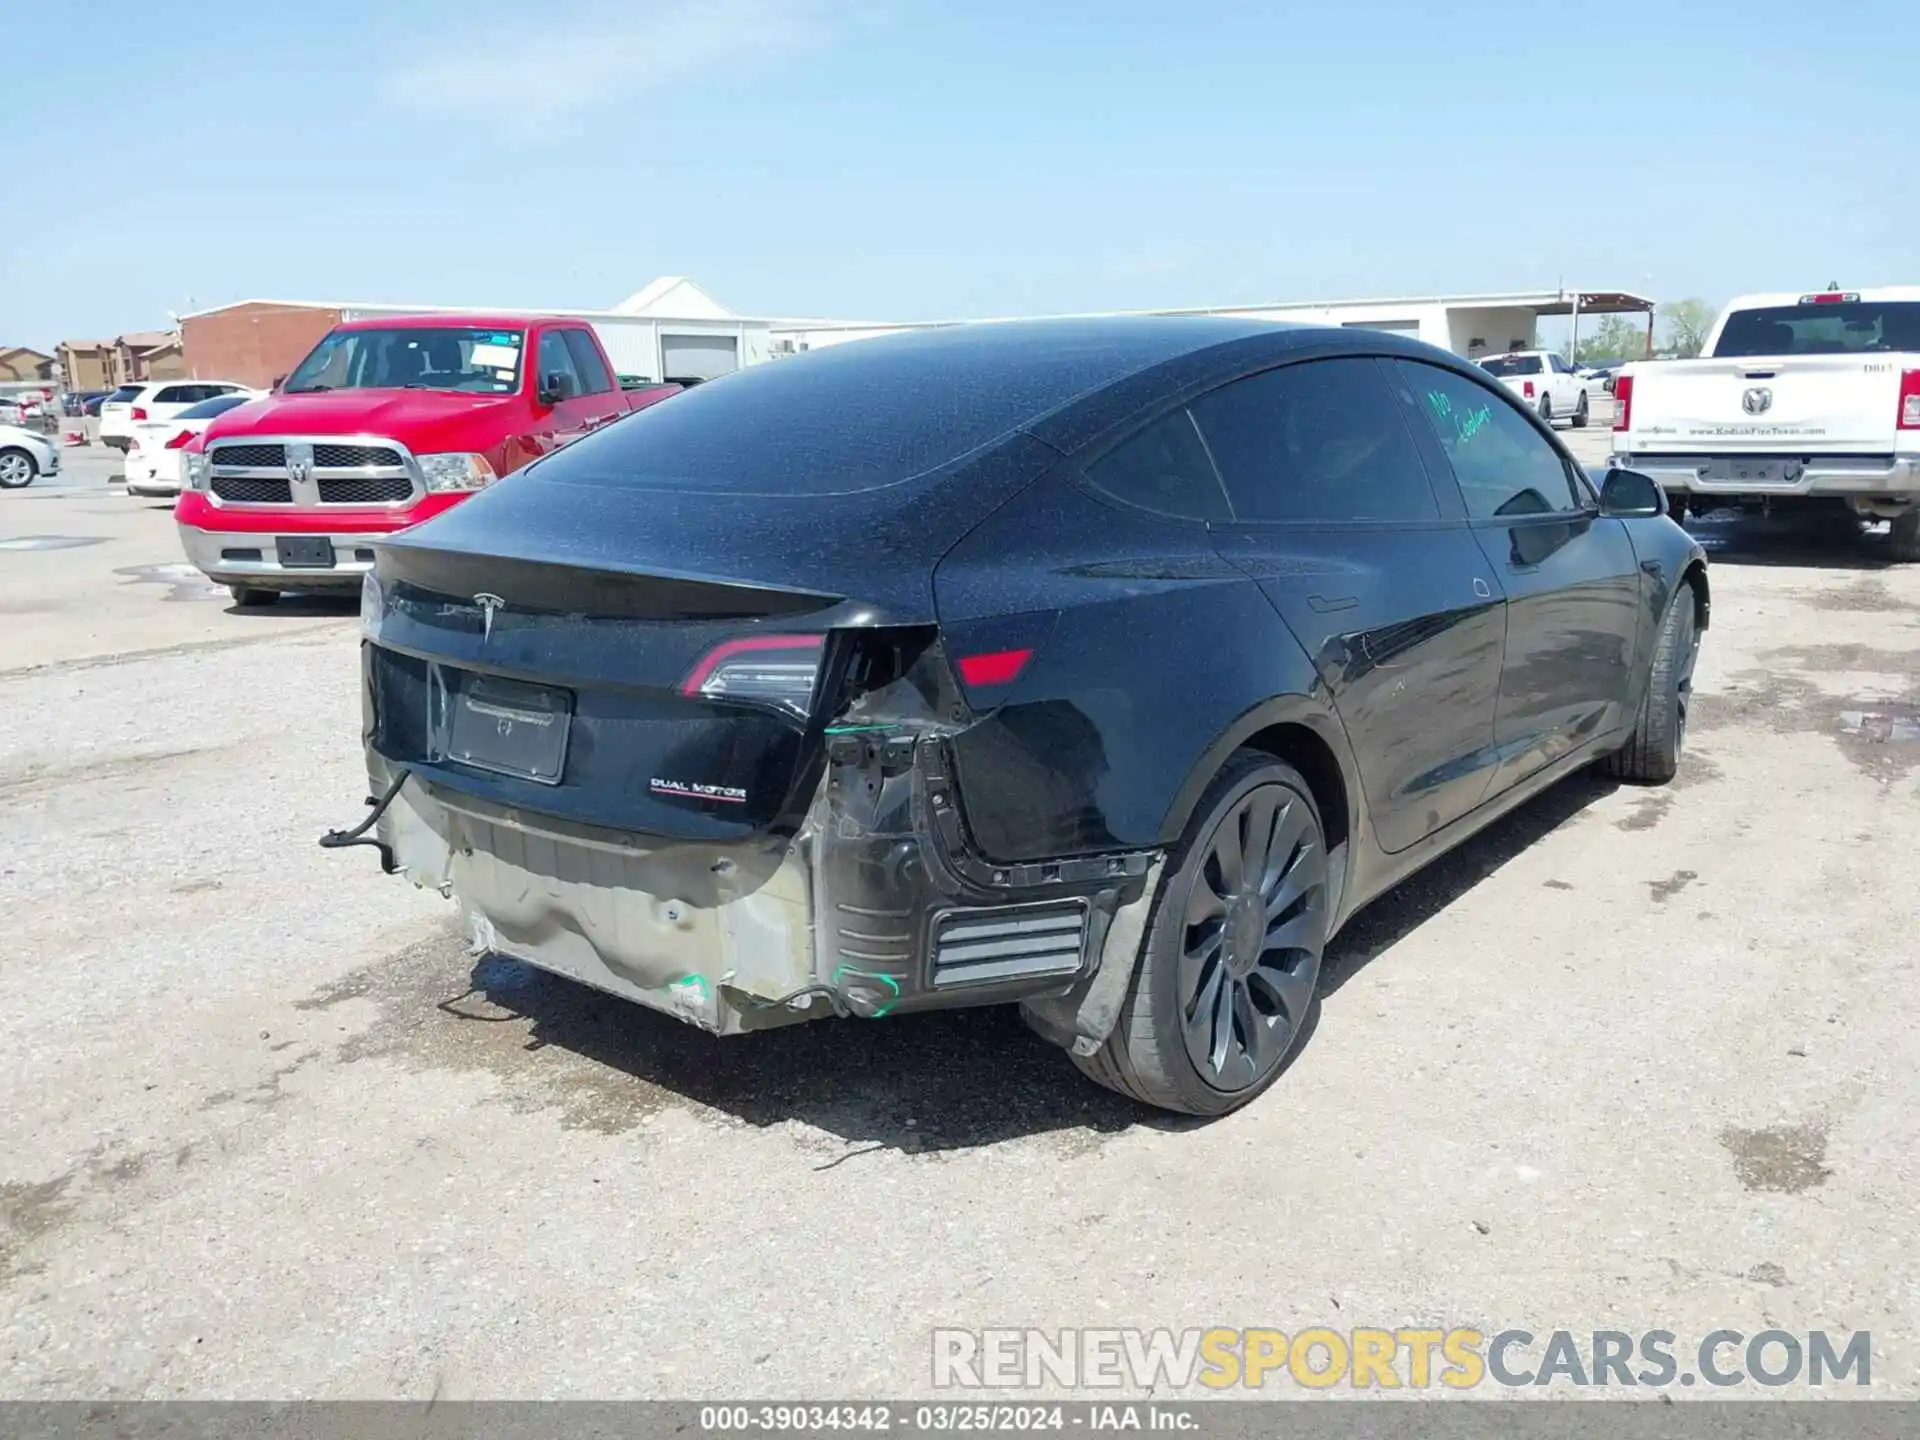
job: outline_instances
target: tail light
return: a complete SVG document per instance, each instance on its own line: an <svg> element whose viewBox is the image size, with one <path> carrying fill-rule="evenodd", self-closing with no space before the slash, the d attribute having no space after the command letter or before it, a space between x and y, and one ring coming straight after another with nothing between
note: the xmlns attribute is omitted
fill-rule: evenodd
<svg viewBox="0 0 1920 1440"><path fill-rule="evenodd" d="M1624 431L1630 428L1633 381L1632 376L1622 373L1616 375L1614 386L1615 409L1613 427L1614 431Z"/></svg>
<svg viewBox="0 0 1920 1440"><path fill-rule="evenodd" d="M820 667L825 637L821 635L782 634L737 638L713 647L695 666L678 688L686 696L772 704L802 718L808 714Z"/></svg>
<svg viewBox="0 0 1920 1440"><path fill-rule="evenodd" d="M148 413L145 407L139 406L132 407L130 418L134 421L144 421L148 419Z"/></svg>
<svg viewBox="0 0 1920 1440"><path fill-rule="evenodd" d="M187 430L182 430L170 439L163 448L170 450L176 450L185 446L193 437L194 432Z"/></svg>
<svg viewBox="0 0 1920 1440"><path fill-rule="evenodd" d="M962 656L956 662L962 681L970 690L1009 684L1021 674L1033 653L1031 647Z"/></svg>
<svg viewBox="0 0 1920 1440"><path fill-rule="evenodd" d="M1523 392L1524 398L1533 399L1535 395L1535 389L1534 382L1530 380L1523 381Z"/></svg>
<svg viewBox="0 0 1920 1440"><path fill-rule="evenodd" d="M1920 430L1920 370L1909 370L1902 374L1899 394L1897 428L1904 430Z"/></svg>

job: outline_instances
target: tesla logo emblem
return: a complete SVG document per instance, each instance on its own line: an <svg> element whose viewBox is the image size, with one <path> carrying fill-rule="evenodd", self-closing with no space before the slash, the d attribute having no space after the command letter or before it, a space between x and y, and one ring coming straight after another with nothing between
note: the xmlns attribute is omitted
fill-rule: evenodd
<svg viewBox="0 0 1920 1440"><path fill-rule="evenodd" d="M1745 391L1742 400L1743 408L1749 415L1758 415L1767 411L1771 406L1773 397L1770 389L1756 386Z"/></svg>
<svg viewBox="0 0 1920 1440"><path fill-rule="evenodd" d="M295 485L304 485L311 480L313 467L313 455L311 445L289 444L286 448L286 468L290 482Z"/></svg>
<svg viewBox="0 0 1920 1440"><path fill-rule="evenodd" d="M481 608L483 619L483 643L490 639L496 612L503 607L505 602L501 597L487 592L473 596L474 602ZM502 721L504 726L509 722ZM504 728L501 733L506 733Z"/></svg>

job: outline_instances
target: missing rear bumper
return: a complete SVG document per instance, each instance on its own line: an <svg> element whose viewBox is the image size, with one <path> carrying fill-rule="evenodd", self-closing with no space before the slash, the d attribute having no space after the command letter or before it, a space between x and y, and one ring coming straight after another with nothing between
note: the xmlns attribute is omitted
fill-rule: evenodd
<svg viewBox="0 0 1920 1440"><path fill-rule="evenodd" d="M1145 907L1156 854L1080 857L1037 865L999 866L972 850L939 739L836 746L809 813L796 835L725 843L671 841L592 827L503 807L369 756L370 778L386 801L373 819L384 862L463 904L478 945L671 1015L717 1034L736 1034L834 1014L871 1018L912 1011L1019 1001L1042 1005L1066 1045L1091 1026L1103 1036L1120 997L1089 1011L1083 1000L1114 987L1093 985L1115 912Z"/></svg>

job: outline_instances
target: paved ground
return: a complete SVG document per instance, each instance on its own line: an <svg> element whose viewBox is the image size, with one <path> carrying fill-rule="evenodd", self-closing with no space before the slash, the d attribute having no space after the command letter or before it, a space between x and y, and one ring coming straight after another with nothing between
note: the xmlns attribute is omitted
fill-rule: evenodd
<svg viewBox="0 0 1920 1440"><path fill-rule="evenodd" d="M323 855L313 837L360 812L353 618L343 609L243 615L182 574L165 510L128 500L75 468L71 486L0 496L0 541L47 534L91 542L53 551L0 548L0 914L0 1394L42 1396L822 1396L926 1391L929 1326L1478 1324L1486 1328L1872 1329L1874 1393L1915 1394L1920 1095L1913 861L1920 841L1920 641L1920 568L1880 569L1876 548L1721 526L1694 747L1678 784L1660 791L1568 783L1374 908L1335 946L1316 1030L1283 1083L1247 1112L1203 1128L1167 1122L1093 1088L1003 1013L824 1025L724 1044L510 964L470 958L444 902L381 878L367 854Z"/></svg>

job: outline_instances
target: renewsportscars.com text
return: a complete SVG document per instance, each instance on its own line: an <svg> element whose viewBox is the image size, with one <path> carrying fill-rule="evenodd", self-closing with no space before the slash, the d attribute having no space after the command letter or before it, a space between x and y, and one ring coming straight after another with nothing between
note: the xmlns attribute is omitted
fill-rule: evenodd
<svg viewBox="0 0 1920 1440"><path fill-rule="evenodd" d="M1216 1390L1290 1385L1316 1391L1341 1386L1364 1390L1545 1386L1594 1387L1869 1386L1872 1336L1866 1331L1713 1330L1692 1342L1664 1329L1531 1332L1514 1328L1491 1333L1469 1328L1308 1328L1290 1334L1275 1329L1218 1327L1186 1330L1078 1329L936 1329L933 1333L933 1383L937 1388L965 1390L1030 1388L1180 1390L1196 1386Z"/></svg>

